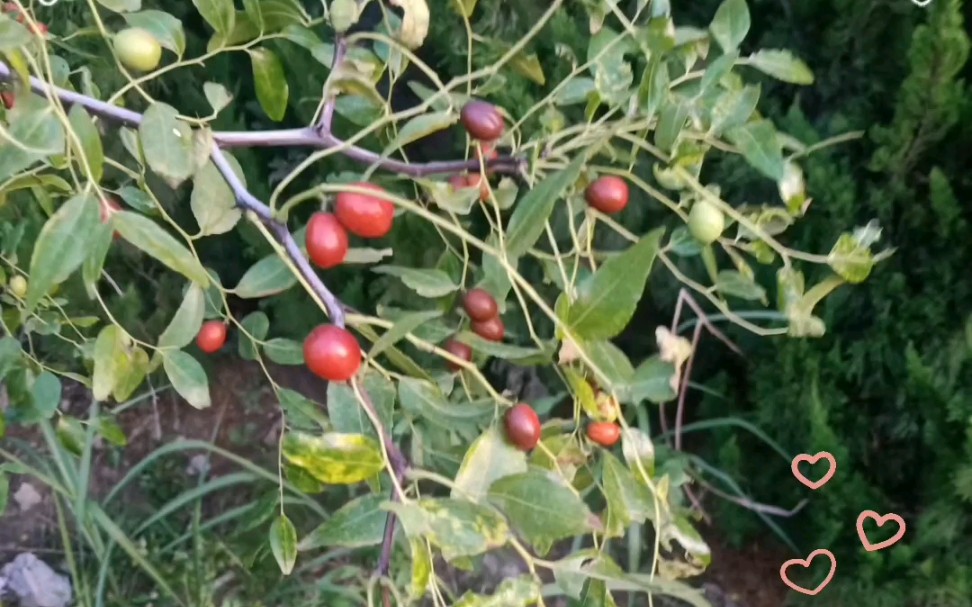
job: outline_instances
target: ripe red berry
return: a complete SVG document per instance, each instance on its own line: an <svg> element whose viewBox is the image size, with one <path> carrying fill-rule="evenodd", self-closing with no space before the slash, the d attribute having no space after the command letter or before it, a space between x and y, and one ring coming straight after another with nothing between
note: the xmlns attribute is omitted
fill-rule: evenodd
<svg viewBox="0 0 972 607"><path fill-rule="evenodd" d="M507 436L511 442L523 451L530 451L536 446L540 439L541 433L541 424L535 411L528 404L520 403L510 409L505 416L505 423Z"/></svg>
<svg viewBox="0 0 972 607"><path fill-rule="evenodd" d="M460 113L461 122L471 137L484 141L492 141L501 137L505 128L504 119L496 107L489 103L478 100L472 100L463 107Z"/></svg>
<svg viewBox="0 0 972 607"><path fill-rule="evenodd" d="M349 246L348 235L345 229L333 214L318 212L313 215L307 224L306 237L306 248L310 259L314 264L323 269L328 269L338 266L345 260Z"/></svg>
<svg viewBox="0 0 972 607"><path fill-rule="evenodd" d="M207 354L211 354L216 352L224 346L227 338L227 326L222 321L216 320L212 320L204 323L200 329L197 338L197 344L200 349Z"/></svg>
<svg viewBox="0 0 972 607"><path fill-rule="evenodd" d="M498 315L498 304L491 294L486 290L479 288L470 289L465 295L462 304L464 309L470 318L474 321L486 321Z"/></svg>
<svg viewBox="0 0 972 607"><path fill-rule="evenodd" d="M484 339L496 342L501 342L505 334L505 326L502 320L498 315L484 321L474 321L471 325L472 331Z"/></svg>
<svg viewBox="0 0 972 607"><path fill-rule="evenodd" d="M13 108L15 104L15 97L13 93L8 91L3 91L5 92L0 92L0 98L5 108L9 110Z"/></svg>
<svg viewBox="0 0 972 607"><path fill-rule="evenodd" d="M472 348L468 345L453 339L446 342L444 349L451 354L467 362L471 361L473 353ZM447 361L447 366L450 371L456 372L462 369L461 366L451 361Z"/></svg>
<svg viewBox="0 0 972 607"><path fill-rule="evenodd" d="M467 187L480 187L480 201L485 202L489 201L490 190L488 184L484 182L480 173L470 174L467 180Z"/></svg>
<svg viewBox="0 0 972 607"><path fill-rule="evenodd" d="M359 370L361 363L361 349L355 337L348 331L333 325L321 325L312 331L304 341L304 356L307 367L316 375L328 381L342 382L351 379Z"/></svg>
<svg viewBox="0 0 972 607"><path fill-rule="evenodd" d="M457 174L450 177L449 182L454 192L469 187L468 179L467 175Z"/></svg>
<svg viewBox="0 0 972 607"><path fill-rule="evenodd" d="M381 238L388 234L392 228L395 208L393 203L375 196L350 192L341 192L336 196L335 214L340 223L351 233L363 238ZM353 186L364 188L378 192L385 192L383 188L374 184L366 183L357 183Z"/></svg>
<svg viewBox="0 0 972 607"><path fill-rule="evenodd" d="M629 199L629 189L627 183L622 179L613 175L607 175L599 178L589 185L585 192L585 199L590 206L606 214L617 213L625 208Z"/></svg>
<svg viewBox="0 0 972 607"><path fill-rule="evenodd" d="M621 429L617 424L610 422L593 422L587 426L587 436L591 441L604 447L610 448L616 444L621 436Z"/></svg>

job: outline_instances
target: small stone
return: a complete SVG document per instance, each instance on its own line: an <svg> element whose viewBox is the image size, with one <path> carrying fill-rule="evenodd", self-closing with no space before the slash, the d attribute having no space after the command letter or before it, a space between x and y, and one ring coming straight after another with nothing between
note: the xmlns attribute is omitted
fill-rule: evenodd
<svg viewBox="0 0 972 607"><path fill-rule="evenodd" d="M0 570L0 590L7 596L13 596L21 607L66 607L72 602L72 589L68 578L58 573L31 553L22 553Z"/></svg>
<svg viewBox="0 0 972 607"><path fill-rule="evenodd" d="M21 511L25 512L31 509L42 501L42 497L38 491L29 483L23 482L13 496L14 501L17 503Z"/></svg>

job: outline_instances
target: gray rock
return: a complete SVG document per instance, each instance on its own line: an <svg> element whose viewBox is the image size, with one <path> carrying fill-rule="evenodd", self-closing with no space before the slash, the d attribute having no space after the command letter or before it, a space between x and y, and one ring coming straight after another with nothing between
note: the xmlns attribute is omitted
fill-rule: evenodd
<svg viewBox="0 0 972 607"><path fill-rule="evenodd" d="M11 596L20 607L68 607L72 599L72 588L68 578L56 572L32 553L22 553L0 570L0 596Z"/></svg>

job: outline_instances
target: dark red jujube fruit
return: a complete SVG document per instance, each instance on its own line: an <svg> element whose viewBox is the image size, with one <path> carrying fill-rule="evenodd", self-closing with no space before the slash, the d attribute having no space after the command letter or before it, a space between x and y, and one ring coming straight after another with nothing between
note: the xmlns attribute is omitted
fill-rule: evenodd
<svg viewBox="0 0 972 607"><path fill-rule="evenodd" d="M472 100L463 107L460 113L460 120L464 127L471 137L483 141L492 141L500 138L504 132L505 126L503 117L495 106L487 102L479 100Z"/></svg>
<svg viewBox="0 0 972 607"><path fill-rule="evenodd" d="M463 298L462 304L464 309L471 320L480 322L488 320L498 315L498 305L494 297L486 290L479 288L475 288L468 291Z"/></svg>
<svg viewBox="0 0 972 607"><path fill-rule="evenodd" d="M497 342L501 342L505 335L505 326L502 320L499 316L495 316L485 321L475 321L471 323L471 327L474 333L487 340Z"/></svg>
<svg viewBox="0 0 972 607"><path fill-rule="evenodd" d="M451 354L467 362L472 360L473 351L470 346L451 338L445 345L444 349ZM451 361L447 361L447 366L450 371L455 372L460 371L463 367Z"/></svg>
<svg viewBox="0 0 972 607"><path fill-rule="evenodd" d="M614 214L624 209L628 203L629 197L629 189L627 183L619 177L612 175L607 175L599 178L590 184L585 191L585 199L590 206L605 214Z"/></svg>
<svg viewBox="0 0 972 607"><path fill-rule="evenodd" d="M510 409L505 416L505 426L508 439L517 447L524 451L530 451L537 445L541 436L541 425L537 414L529 404L519 403Z"/></svg>

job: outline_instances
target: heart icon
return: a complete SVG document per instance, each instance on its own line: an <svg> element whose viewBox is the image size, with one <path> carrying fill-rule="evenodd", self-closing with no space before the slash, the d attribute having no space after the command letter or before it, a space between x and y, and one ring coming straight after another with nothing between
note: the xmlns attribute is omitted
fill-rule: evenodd
<svg viewBox="0 0 972 607"><path fill-rule="evenodd" d="M836 461L832 454L828 452L822 451L812 456L808 454L801 454L796 456L792 461L791 466L791 470L793 474L801 484L813 490L818 489L827 483L835 474L837 465ZM798 467L801 462L806 462L812 465L822 459L826 460L830 465L829 471L818 481L811 481L799 471Z"/></svg>
<svg viewBox="0 0 972 607"><path fill-rule="evenodd" d="M782 581L790 588L798 592L811 596L815 595L822 591L831 581L836 571L836 560L832 552L826 549L816 549L805 559L801 559L797 558L786 561L780 568L780 576ZM811 590L802 587L789 580L786 572L789 567L798 564L804 568L808 568L817 556L826 556L830 562L830 570L826 578L815 588Z"/></svg>
<svg viewBox="0 0 972 607"><path fill-rule="evenodd" d="M859 515L856 526L859 537L865 549L870 552L876 551L893 545L899 541L904 535L906 531L906 525L904 520L899 515L892 513L887 514L883 516L872 510L866 510ZM863 526L865 519L872 519L881 527L889 521L893 521L898 524L899 528L896 534L887 540L875 544L871 544L866 535Z"/></svg>

